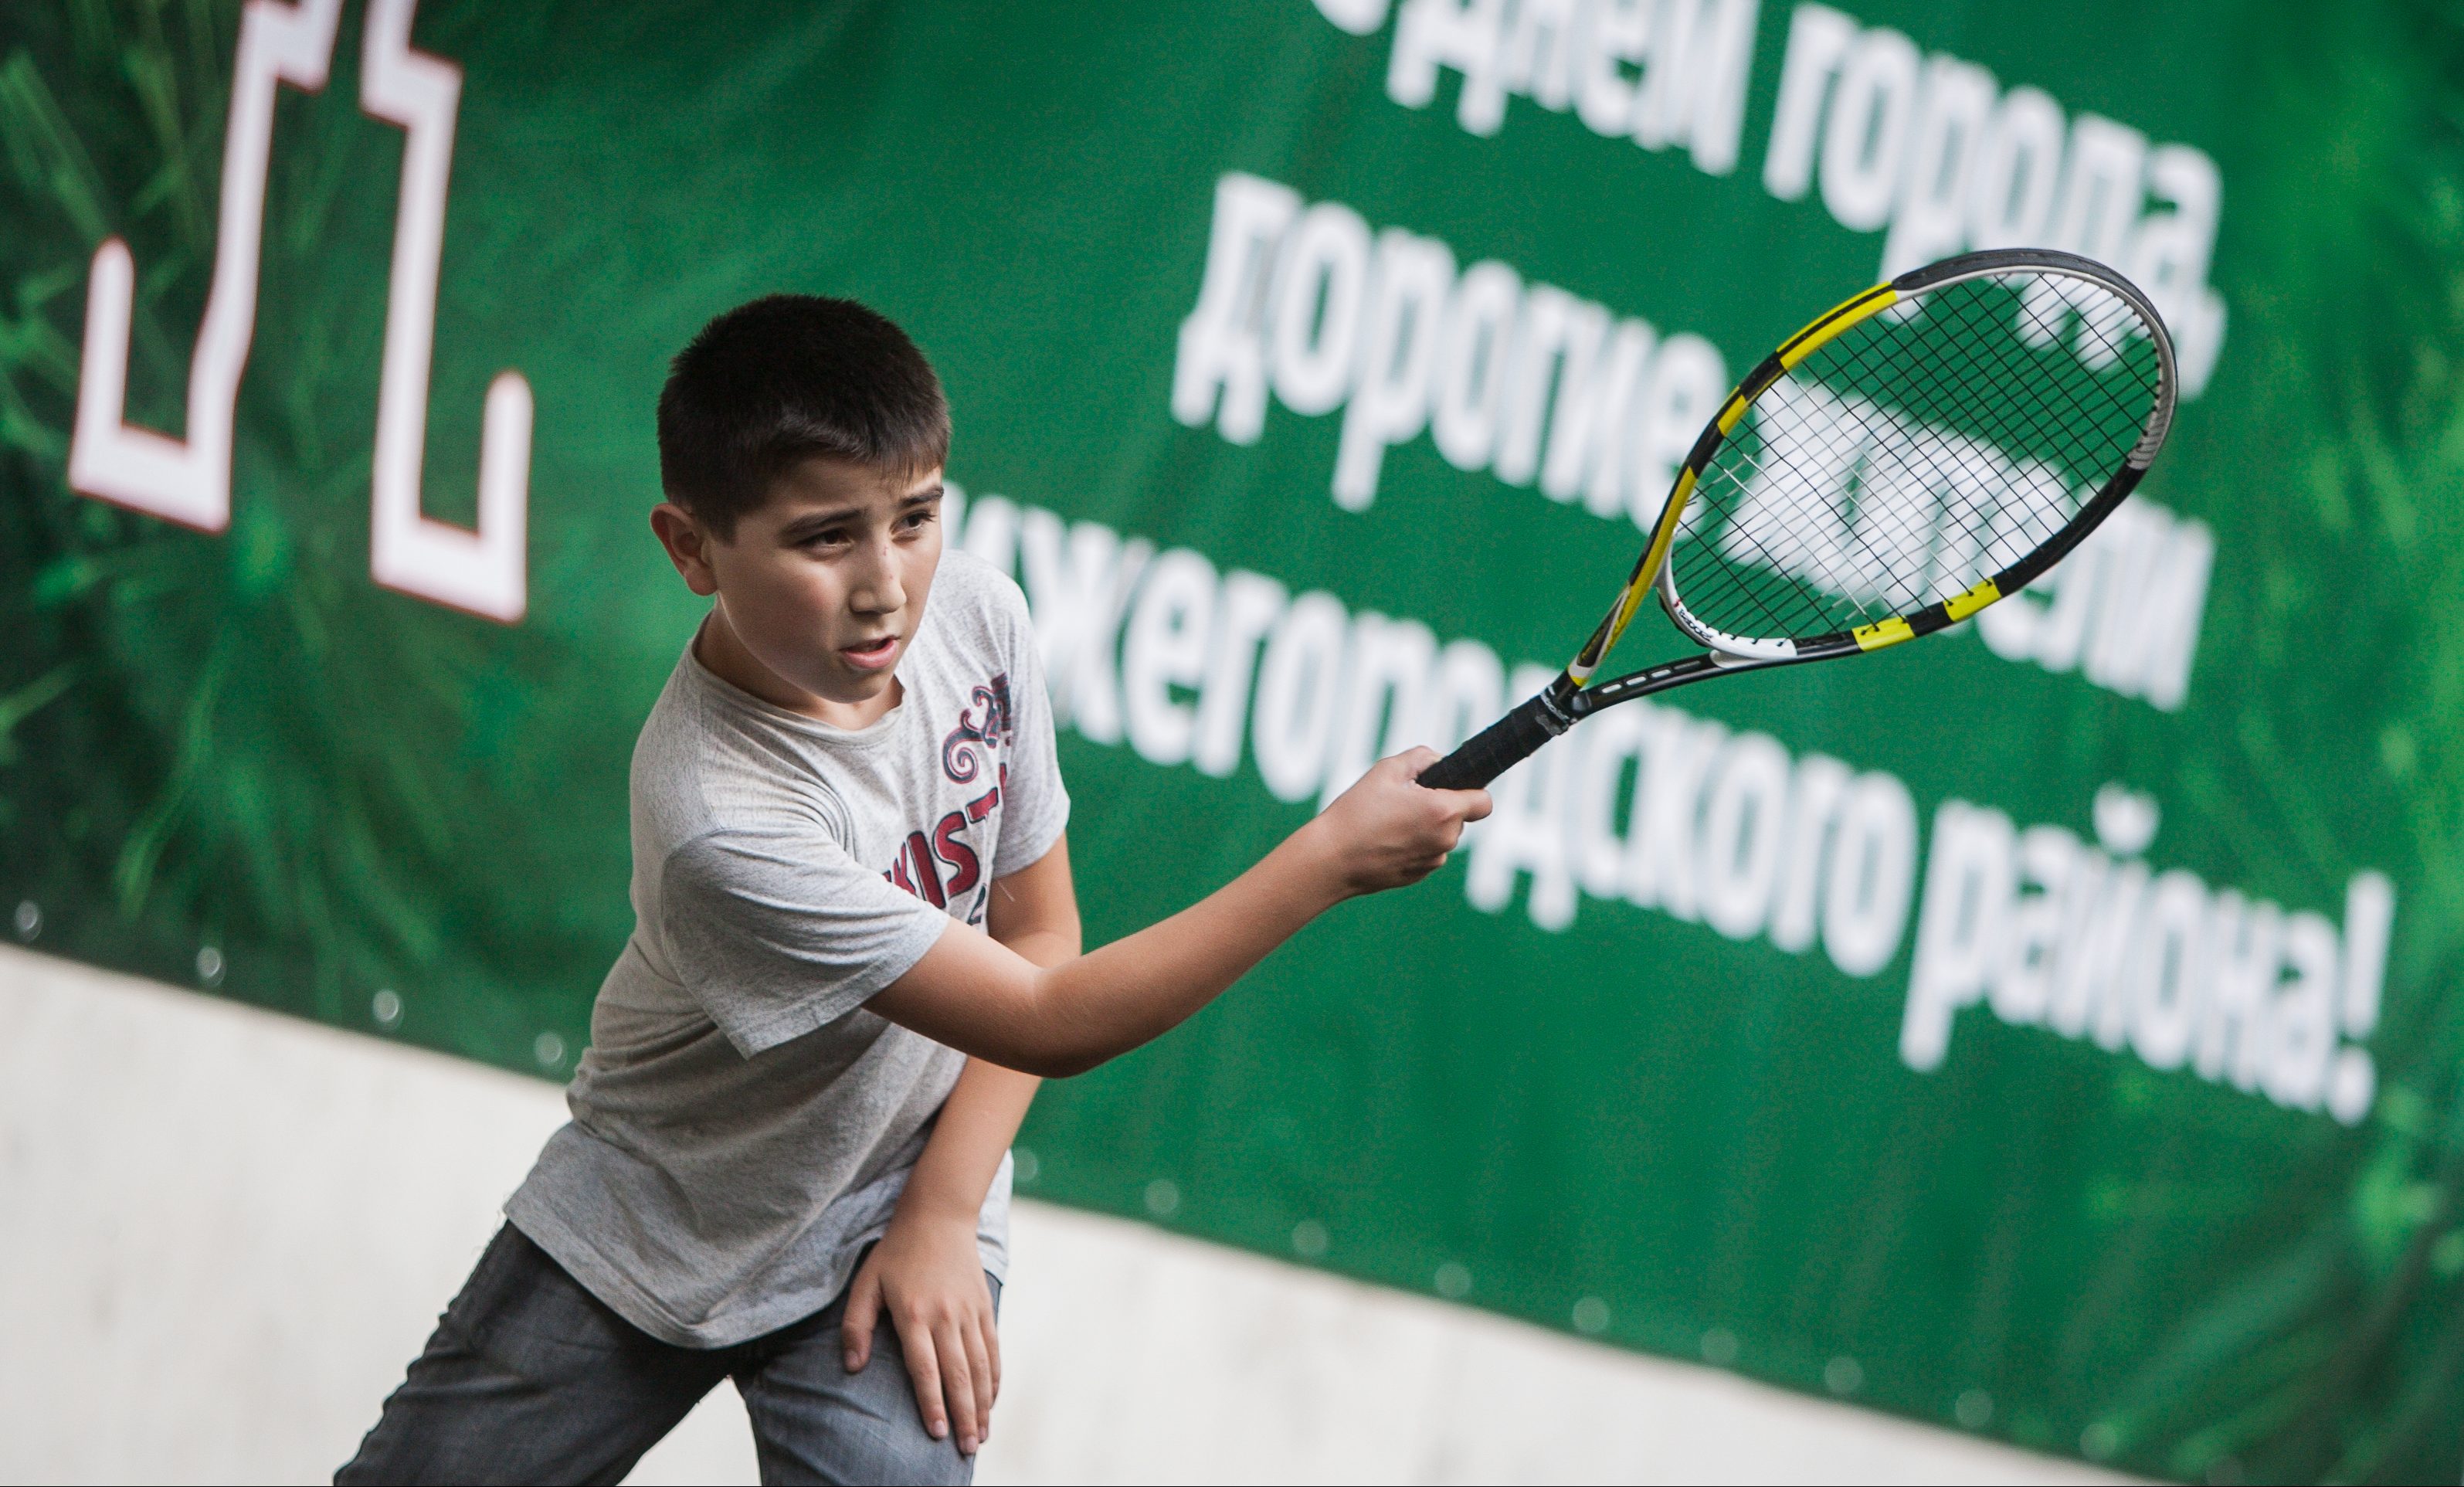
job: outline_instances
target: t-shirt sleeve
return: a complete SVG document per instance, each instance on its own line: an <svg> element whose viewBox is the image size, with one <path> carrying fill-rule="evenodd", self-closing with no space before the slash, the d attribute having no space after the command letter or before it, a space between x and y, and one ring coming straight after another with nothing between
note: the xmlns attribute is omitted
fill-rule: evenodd
<svg viewBox="0 0 2464 1487"><path fill-rule="evenodd" d="M863 867L827 835L722 832L697 837L674 849L664 865L659 892L661 929L677 977L739 1052L748 1057L824 1026L850 1012L914 965L952 921L942 913Z"/></svg>
<svg viewBox="0 0 2464 1487"><path fill-rule="evenodd" d="M1005 652L1013 712L1014 741L1006 762L1008 776L1003 822L991 871L996 878L1033 865L1051 850L1066 829L1071 806L1058 764L1053 709L1040 650L1023 596L1014 583L1001 583L996 632Z"/></svg>

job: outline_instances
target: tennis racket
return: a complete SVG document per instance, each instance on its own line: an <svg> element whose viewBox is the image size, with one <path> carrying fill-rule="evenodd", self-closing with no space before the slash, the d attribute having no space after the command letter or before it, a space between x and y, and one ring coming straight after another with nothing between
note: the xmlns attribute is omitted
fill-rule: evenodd
<svg viewBox="0 0 2464 1487"><path fill-rule="evenodd" d="M1438 788L1480 788L1592 712L1713 677L1860 655L1945 629L2026 586L2072 551L2138 484L2166 438L2176 403L2175 354L2162 319L2136 285L2098 261L2050 250L1997 250L1952 256L1864 291L1812 322L1766 359L1730 393L1690 452L1617 601L1568 667L1547 687L1425 771L1420 783ZM1602 680L1602 665L1653 588L1667 615L1703 652Z"/></svg>

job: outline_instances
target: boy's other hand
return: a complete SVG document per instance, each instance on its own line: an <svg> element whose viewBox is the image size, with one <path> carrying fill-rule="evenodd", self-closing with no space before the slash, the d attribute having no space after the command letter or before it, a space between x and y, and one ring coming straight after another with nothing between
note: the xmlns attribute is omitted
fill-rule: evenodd
<svg viewBox="0 0 2464 1487"><path fill-rule="evenodd" d="M934 1439L947 1438L955 1429L960 1453L972 1456L988 1434L990 1414L999 1390L1001 1364L995 1314L977 1246L977 1214L912 1218L902 1210L864 1261L851 1283L843 1326L846 1368L852 1374L868 1365L879 1317L888 1312L905 1356L922 1420Z"/></svg>
<svg viewBox="0 0 2464 1487"><path fill-rule="evenodd" d="M1368 894L1417 882L1442 866L1468 823L1489 815L1492 802L1485 789L1441 790L1419 787L1416 778L1441 758L1437 751L1422 745L1378 762L1304 830L1318 832L1317 848L1327 854L1346 894Z"/></svg>

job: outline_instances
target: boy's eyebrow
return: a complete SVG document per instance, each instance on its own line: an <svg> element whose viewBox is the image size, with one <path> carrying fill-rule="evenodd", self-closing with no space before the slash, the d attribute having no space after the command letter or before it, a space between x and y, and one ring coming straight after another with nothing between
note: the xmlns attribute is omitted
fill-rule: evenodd
<svg viewBox="0 0 2464 1487"><path fill-rule="evenodd" d="M781 536L790 539L832 523L846 521L860 515L864 508L859 504L849 504L803 514L790 522L781 531ZM900 498L898 507L901 511L941 500L945 496L945 486L937 483L928 489L912 492Z"/></svg>
<svg viewBox="0 0 2464 1487"><path fill-rule="evenodd" d="M782 530L782 536L790 537L834 523L844 522L857 515L862 508L853 504L804 514L791 521Z"/></svg>

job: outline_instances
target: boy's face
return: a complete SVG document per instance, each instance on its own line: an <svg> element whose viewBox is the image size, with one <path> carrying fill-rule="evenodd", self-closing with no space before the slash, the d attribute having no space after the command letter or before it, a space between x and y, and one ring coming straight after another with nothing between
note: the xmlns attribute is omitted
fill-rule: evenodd
<svg viewBox="0 0 2464 1487"><path fill-rule="evenodd" d="M693 591L719 598L714 620L729 633L707 637L739 665L713 667L733 681L784 682L788 696L774 685L747 686L765 699L801 711L815 711L809 701L858 707L882 699L891 688L894 668L916 632L942 548L940 469L910 477L819 456L795 465L774 481L765 503L738 519L732 540L722 542L682 509L665 502L652 513L652 525ZM759 665L752 677L730 676L746 658Z"/></svg>

